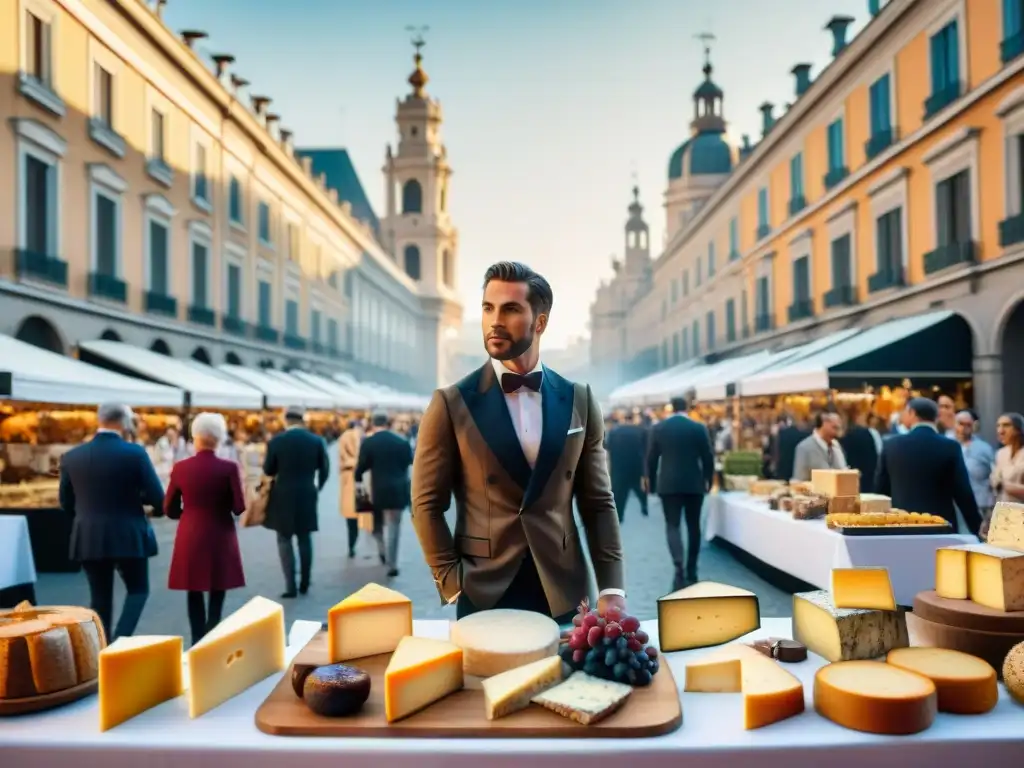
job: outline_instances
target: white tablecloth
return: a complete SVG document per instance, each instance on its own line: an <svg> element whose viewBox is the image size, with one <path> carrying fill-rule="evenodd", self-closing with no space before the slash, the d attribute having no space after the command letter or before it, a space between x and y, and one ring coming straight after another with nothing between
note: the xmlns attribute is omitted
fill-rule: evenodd
<svg viewBox="0 0 1024 768"><path fill-rule="evenodd" d="M921 591L935 589L935 552L938 548L978 542L975 536L955 534L916 536L845 536L827 528L824 520L796 520L788 513L770 510L767 504L744 493L728 492L712 496L705 530L708 541L718 536L775 568L822 589L830 589L830 570L839 567L883 566L889 570L897 602L901 605L912 606L914 596Z"/></svg>
<svg viewBox="0 0 1024 768"><path fill-rule="evenodd" d="M99 733L96 697L49 712L0 721L0 752L3 768L45 768L73 764L77 768L169 768L176 765L191 768L337 768L341 766L387 766L395 768L520 768L527 763L532 768L590 768L596 759L641 768L684 765L688 768L732 768L754 764L766 768L904 768L908 766L972 764L982 758L986 766L1024 766L1024 708L1014 703L1001 687L999 705L988 715L969 717L940 714L930 730L911 737L883 737L851 731L830 723L813 712L813 674L823 661L814 655L805 663L788 666L804 683L808 711L797 717L755 731L743 731L740 694L681 694L685 721L677 732L650 739L453 739L443 740L280 737L263 734L254 725L254 712L278 682L276 675L194 721L188 718L185 698L167 702L105 733ZM789 619L769 619L748 638L791 635ZM677 684L682 684L686 662L714 649L668 655ZM422 636L447 637L448 621L415 621L415 633ZM657 622L645 622L644 627L657 642ZM292 659L302 643L293 637L287 658Z"/></svg>
<svg viewBox="0 0 1024 768"><path fill-rule="evenodd" d="M0 515L0 589L26 584L35 584L36 574L28 526L26 517L19 515Z"/></svg>

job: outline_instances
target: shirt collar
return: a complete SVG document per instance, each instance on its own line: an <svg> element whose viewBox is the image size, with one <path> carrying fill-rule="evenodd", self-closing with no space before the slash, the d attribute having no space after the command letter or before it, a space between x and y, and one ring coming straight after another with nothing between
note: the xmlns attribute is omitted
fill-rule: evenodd
<svg viewBox="0 0 1024 768"><path fill-rule="evenodd" d="M502 361L492 358L491 357L490 361L498 381L500 385L500 381L505 373L514 373L503 365ZM528 374L543 370L543 363L538 359L538 361L531 371L525 372Z"/></svg>
<svg viewBox="0 0 1024 768"><path fill-rule="evenodd" d="M934 432L938 433L938 428L934 423L926 422L919 422L912 427L912 431L921 428L929 429Z"/></svg>
<svg viewBox="0 0 1024 768"><path fill-rule="evenodd" d="M104 428L98 428L95 434L99 435L102 434L108 434L113 435L118 437L122 437L122 434L116 430Z"/></svg>
<svg viewBox="0 0 1024 768"><path fill-rule="evenodd" d="M812 431L812 436L817 443L823 448L827 451L830 447L828 443L821 436L817 430ZM836 441L833 441L832 448L834 449L836 446Z"/></svg>

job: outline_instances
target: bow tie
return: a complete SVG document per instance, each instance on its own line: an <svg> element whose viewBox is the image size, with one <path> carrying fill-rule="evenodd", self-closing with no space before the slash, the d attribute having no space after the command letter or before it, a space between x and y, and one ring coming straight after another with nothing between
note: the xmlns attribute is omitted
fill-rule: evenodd
<svg viewBox="0 0 1024 768"><path fill-rule="evenodd" d="M542 371L535 371L524 375L511 372L502 373L501 384L503 390L507 395L516 392L525 386L527 388L535 392L539 391L542 381Z"/></svg>

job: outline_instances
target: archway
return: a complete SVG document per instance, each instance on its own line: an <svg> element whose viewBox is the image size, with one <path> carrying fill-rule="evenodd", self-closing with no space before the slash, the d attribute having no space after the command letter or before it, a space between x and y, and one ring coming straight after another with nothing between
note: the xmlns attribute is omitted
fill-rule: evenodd
<svg viewBox="0 0 1024 768"><path fill-rule="evenodd" d="M172 356L172 352L166 341L158 338L151 343L150 350L155 353L167 356Z"/></svg>
<svg viewBox="0 0 1024 768"><path fill-rule="evenodd" d="M120 342L122 339L120 335L115 330L111 329L107 329L101 334L100 339L103 340Z"/></svg>
<svg viewBox="0 0 1024 768"><path fill-rule="evenodd" d="M65 351L62 339L56 328L49 320L37 315L26 317L21 323L15 335L16 339L34 346L57 354L64 355Z"/></svg>
<svg viewBox="0 0 1024 768"><path fill-rule="evenodd" d="M234 352L229 351L225 356L225 360L226 364L235 365L242 365L242 361L240 357Z"/></svg>
<svg viewBox="0 0 1024 768"><path fill-rule="evenodd" d="M192 359L210 366L212 363L210 356L206 349L203 347L197 347L191 355Z"/></svg>
<svg viewBox="0 0 1024 768"><path fill-rule="evenodd" d="M1002 359L1003 405L1004 411L1024 412L1024 359L1024 299L1016 305L1007 317L1000 341L1000 352Z"/></svg>

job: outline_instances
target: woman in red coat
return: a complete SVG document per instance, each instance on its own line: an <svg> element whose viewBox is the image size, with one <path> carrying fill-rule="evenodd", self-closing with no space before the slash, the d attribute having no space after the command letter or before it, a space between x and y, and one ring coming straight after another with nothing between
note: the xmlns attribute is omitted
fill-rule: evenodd
<svg viewBox="0 0 1024 768"><path fill-rule="evenodd" d="M176 534L169 572L169 589L187 591L188 614L193 645L221 620L226 590L243 587L245 582L234 518L245 510L244 496L237 463L216 457L215 451L224 441L227 429L225 419L220 414L202 413L192 423L192 436L197 454L174 465L165 496L164 511L168 518L180 520ZM209 602L205 605L204 592L209 592Z"/></svg>

